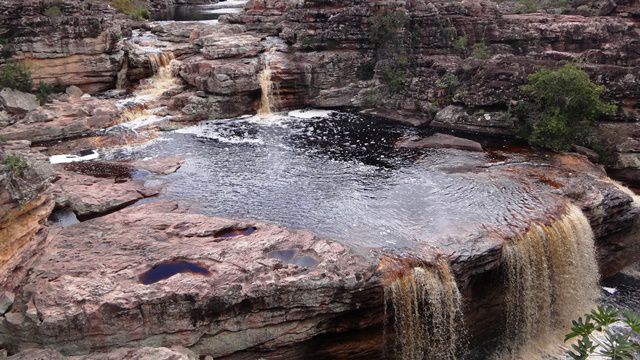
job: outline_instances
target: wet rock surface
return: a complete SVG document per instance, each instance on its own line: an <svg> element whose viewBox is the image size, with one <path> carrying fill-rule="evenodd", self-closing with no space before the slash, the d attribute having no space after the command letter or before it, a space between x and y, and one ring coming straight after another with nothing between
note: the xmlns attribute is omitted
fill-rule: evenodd
<svg viewBox="0 0 640 360"><path fill-rule="evenodd" d="M50 237L50 243L29 272L12 291L16 296L11 310L0 319L0 340L13 353L32 347L50 347L66 355L115 351L119 348L141 347L150 342L164 347L183 346L200 355L234 358L257 356L268 358L321 358L347 353L351 357L381 357L384 352L382 274L394 269L385 258L397 256L392 252L354 248L301 231L261 222L224 219L194 214L169 200L136 206L56 231ZM510 173L534 181L530 183L558 200L557 205L549 204L550 214L520 220L521 226L510 226L477 233L473 239L457 232L448 242L434 243L427 239L404 251L418 261L430 261L443 254L450 260L465 300L465 312L474 344L500 335L501 298L494 295L499 289L488 290L486 281L499 288L502 245L505 239L525 230L531 222L543 223L556 216L563 206L562 198L567 197L584 210L596 234L602 274L612 274L636 260L629 254L637 254L639 209L633 209L632 198L606 178L602 169L575 155L557 155L547 162L507 161L451 170L472 173L488 171L502 177Z"/></svg>
<svg viewBox="0 0 640 360"><path fill-rule="evenodd" d="M168 201L135 207L64 229L52 241L50 251L33 270L34 291L18 292L18 300L1 325L3 342L14 350L22 350L24 341L36 340L39 344L56 348L67 354L96 350L96 340L101 339L99 347L105 350L121 345L140 346L151 337L168 346L182 344L199 353L217 357L243 350L270 350L300 342L327 331L341 331L326 326L344 312L365 306L366 302L374 299L360 298L368 289L375 265L354 254L343 245L318 238L307 232L287 230L278 226L259 223L245 223L190 214ZM139 276L162 261L196 261L211 274L180 273L150 285L141 284ZM300 265L291 264L266 256L270 251L292 249L317 259L317 263ZM258 230L246 236L220 237L215 235L224 228L254 225ZM32 318L29 308L39 314ZM82 303L75 301L81 293Z"/></svg>
<svg viewBox="0 0 640 360"><path fill-rule="evenodd" d="M422 139L418 137L403 140L397 143L395 146L407 148L447 148L471 151L482 151L482 145L475 141L450 135L439 133L438 133Z"/></svg>

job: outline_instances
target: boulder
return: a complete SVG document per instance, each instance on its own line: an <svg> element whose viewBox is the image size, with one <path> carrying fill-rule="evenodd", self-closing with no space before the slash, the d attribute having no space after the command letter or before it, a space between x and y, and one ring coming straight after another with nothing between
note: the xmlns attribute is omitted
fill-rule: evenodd
<svg viewBox="0 0 640 360"><path fill-rule="evenodd" d="M482 111L474 112L470 114L468 110L460 106L450 105L436 113L434 120L429 124L433 127L475 133L482 133L506 135L515 135L516 127L515 121L505 113L501 112L486 112Z"/></svg>
<svg viewBox="0 0 640 360"><path fill-rule="evenodd" d="M8 88L3 88L5 89L0 90L0 104L9 112L13 114L24 114L30 111L34 110L40 106L39 100L35 95Z"/></svg>
<svg viewBox="0 0 640 360"><path fill-rule="evenodd" d="M80 88L74 85L67 87L65 93L71 97L74 98L80 98L84 93Z"/></svg>
<svg viewBox="0 0 640 360"><path fill-rule="evenodd" d="M414 137L400 141L396 146L404 148L447 148L471 151L483 151L482 145L476 141L441 133L437 133L425 138Z"/></svg>
<svg viewBox="0 0 640 360"><path fill-rule="evenodd" d="M13 293L6 291L4 291L0 293L0 315L2 315L9 311L15 299L15 297Z"/></svg>

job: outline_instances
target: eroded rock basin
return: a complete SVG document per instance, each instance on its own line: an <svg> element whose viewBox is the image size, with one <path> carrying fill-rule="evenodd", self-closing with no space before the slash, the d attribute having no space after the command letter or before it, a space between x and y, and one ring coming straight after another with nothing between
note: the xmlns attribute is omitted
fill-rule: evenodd
<svg viewBox="0 0 640 360"><path fill-rule="evenodd" d="M413 129L347 113L294 113L290 115L209 122L162 135L151 144L109 154L111 158L131 160L157 156L184 155L187 160L176 173L162 178L172 183L158 199L53 232L47 249L15 291L16 299L9 312L0 319L0 340L12 353L34 347L57 349L67 356L136 347L186 347L199 356L246 359L262 357L269 359L384 358L388 353L383 292L396 265L416 266L447 259L460 289L468 332L475 344L496 339L504 333L504 290L501 266L504 241L530 230L532 224L547 224L563 217L568 203L575 204L584 212L595 235L602 274L612 274L633 261L638 251L638 211L629 196L584 158L575 155L515 153L497 150L489 153L444 149L404 149L396 145L405 137L424 135ZM147 282L145 276L160 268L160 274Z"/></svg>
<svg viewBox="0 0 640 360"><path fill-rule="evenodd" d="M395 146L403 138L421 133L415 129L343 112L319 113L320 117L312 117L314 112L292 112L293 116L277 115L207 122L166 135L152 145L125 153L113 154L114 158L142 158L156 154L187 154L189 159L179 172L169 177L172 182L165 197L184 202L199 212L209 215L274 222L294 229L307 229L319 235L361 247L384 247L403 248L426 242L436 246L449 244L451 236L468 239L492 228L518 227L536 217L542 218L557 207L558 201L552 194L553 189L538 178L529 179L513 171L510 164L529 163L532 169L546 167L542 159L515 154L500 162L486 153L475 153L450 149L406 149Z"/></svg>

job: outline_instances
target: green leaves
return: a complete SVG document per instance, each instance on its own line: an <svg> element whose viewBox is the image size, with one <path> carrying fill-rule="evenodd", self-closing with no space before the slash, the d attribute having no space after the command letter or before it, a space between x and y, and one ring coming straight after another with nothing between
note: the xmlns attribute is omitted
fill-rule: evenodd
<svg viewBox="0 0 640 360"><path fill-rule="evenodd" d="M591 355L595 355L613 360L633 360L635 355L640 354L640 343L634 340L633 333L636 333L635 340L640 333L640 314L630 311L626 311L622 313L616 308L608 306L599 306L583 318L581 317L576 320L572 321L571 332L565 336L565 341L579 337L577 343L571 345L571 350L566 352L572 359L579 360L585 360ZM622 329L614 331L609 327L616 322L621 322L627 325L631 329L626 331ZM602 335L594 335L595 331L604 333Z"/></svg>
<svg viewBox="0 0 640 360"><path fill-rule="evenodd" d="M572 347L573 351L569 350L567 354L574 360L586 360L590 354L594 352L597 347L588 337L583 337L585 338L580 339L577 344L573 344Z"/></svg>
<svg viewBox="0 0 640 360"><path fill-rule="evenodd" d="M617 107L601 100L601 96L605 89L591 81L588 74L578 67L569 64L559 69L543 69L529 75L527 84L521 87L521 91L529 97L533 110L527 117L529 122L527 138L531 144L559 151L569 149L572 144L586 145L587 138L595 123L600 117L614 112Z"/></svg>
<svg viewBox="0 0 640 360"><path fill-rule="evenodd" d="M606 327L618 321L619 319L620 312L616 309L610 306L598 306L597 308L591 311L591 318L595 321L596 327L598 331L602 331Z"/></svg>
<svg viewBox="0 0 640 360"><path fill-rule="evenodd" d="M571 332L565 336L565 341L567 341L578 336L585 337L589 336L596 328L595 324L591 320L590 315L586 315L584 321L581 317L576 320L572 321L572 325Z"/></svg>
<svg viewBox="0 0 640 360"><path fill-rule="evenodd" d="M0 88L9 88L18 90L24 92L30 92L33 87L33 83L30 71L25 64L16 62L9 62L0 71Z"/></svg>

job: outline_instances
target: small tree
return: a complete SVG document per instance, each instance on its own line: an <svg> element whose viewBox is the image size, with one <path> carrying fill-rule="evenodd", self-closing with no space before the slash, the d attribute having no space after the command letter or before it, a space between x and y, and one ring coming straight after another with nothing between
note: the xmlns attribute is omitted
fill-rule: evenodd
<svg viewBox="0 0 640 360"><path fill-rule="evenodd" d="M622 312L612 307L606 307L600 306L596 309L591 311L591 313L572 322L571 332L565 336L565 341L577 338L577 343L572 345L570 350L566 353L573 359L578 360L585 360L592 356L614 360L633 360L636 355L640 355L640 344L637 339L640 335L640 314L630 311ZM616 332L611 330L610 326L617 322L621 322L629 329ZM601 332L603 336L595 336L594 332Z"/></svg>
<svg viewBox="0 0 640 360"><path fill-rule="evenodd" d="M602 101L600 97L605 88L592 82L586 72L569 64L559 69L543 69L528 76L528 84L521 87L522 91L531 99L533 112L526 114L528 118L525 135L531 144L555 150L566 150L573 144L587 145L587 140L597 119L604 115L612 113L615 109L614 105Z"/></svg>
<svg viewBox="0 0 640 360"><path fill-rule="evenodd" d="M5 65L0 71L0 88L9 88L25 92L30 92L33 87L33 83L29 69L23 63L11 62Z"/></svg>

